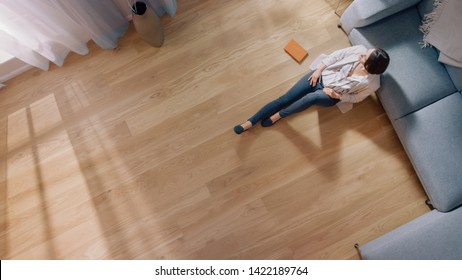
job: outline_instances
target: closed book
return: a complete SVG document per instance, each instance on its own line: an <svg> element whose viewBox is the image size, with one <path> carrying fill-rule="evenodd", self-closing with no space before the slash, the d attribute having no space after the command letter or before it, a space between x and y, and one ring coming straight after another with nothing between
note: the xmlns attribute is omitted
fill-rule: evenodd
<svg viewBox="0 0 462 280"><path fill-rule="evenodd" d="M308 56L308 52L293 39L284 47L284 50L294 59L299 63L300 63Z"/></svg>
<svg viewBox="0 0 462 280"><path fill-rule="evenodd" d="M284 47L284 50L294 59L299 63L300 63L307 57L308 53L308 52L293 39Z"/></svg>

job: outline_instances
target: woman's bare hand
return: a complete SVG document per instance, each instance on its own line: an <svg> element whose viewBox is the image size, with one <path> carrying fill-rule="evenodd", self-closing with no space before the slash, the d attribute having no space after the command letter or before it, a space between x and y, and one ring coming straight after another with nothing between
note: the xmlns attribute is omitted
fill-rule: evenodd
<svg viewBox="0 0 462 280"><path fill-rule="evenodd" d="M341 94L340 94L336 92L332 89L327 87L324 87L323 90L326 94L332 98L341 100Z"/></svg>
<svg viewBox="0 0 462 280"><path fill-rule="evenodd" d="M319 71L315 71L308 79L309 82L310 80L310 85L314 87L315 86L316 86L319 81L320 75L321 77L321 72Z"/></svg>

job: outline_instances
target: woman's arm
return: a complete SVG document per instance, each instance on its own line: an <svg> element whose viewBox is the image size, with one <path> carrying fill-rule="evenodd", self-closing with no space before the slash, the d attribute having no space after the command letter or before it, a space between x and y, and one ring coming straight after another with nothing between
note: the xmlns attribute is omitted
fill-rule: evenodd
<svg viewBox="0 0 462 280"><path fill-rule="evenodd" d="M343 92L340 100L343 101L353 103L357 103L362 101L367 97L377 90L380 86L380 75L369 75L367 85L354 88L353 91L348 91L344 93Z"/></svg>
<svg viewBox="0 0 462 280"><path fill-rule="evenodd" d="M357 93L345 93L341 94L330 88L326 87L322 89L326 94L332 98L337 99L344 102L354 103L358 103L365 99L366 97L370 95L371 94L367 91L361 91Z"/></svg>
<svg viewBox="0 0 462 280"><path fill-rule="evenodd" d="M342 94L340 100L346 102L354 103L358 103L362 101L371 94L371 92L366 90L363 90L356 93L346 93Z"/></svg>
<svg viewBox="0 0 462 280"><path fill-rule="evenodd" d="M366 52L367 50L364 46L360 45L356 45L356 46L349 47L335 51L323 59L322 63L327 67L353 54L358 54Z"/></svg>
<svg viewBox="0 0 462 280"><path fill-rule="evenodd" d="M328 87L324 87L323 90L326 94L332 98L341 100L342 96L342 94L338 93L334 90L333 89Z"/></svg>
<svg viewBox="0 0 462 280"><path fill-rule="evenodd" d="M327 66L323 63L322 62L308 79L308 81L310 81L311 86L313 86L314 87L319 81L320 76L321 78L322 72L326 67Z"/></svg>

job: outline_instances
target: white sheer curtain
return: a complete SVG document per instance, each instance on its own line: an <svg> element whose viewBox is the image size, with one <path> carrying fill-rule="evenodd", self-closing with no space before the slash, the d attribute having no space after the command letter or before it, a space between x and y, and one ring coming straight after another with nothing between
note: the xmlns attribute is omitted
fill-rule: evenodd
<svg viewBox="0 0 462 280"><path fill-rule="evenodd" d="M83 55L88 54L87 42L92 38L101 48L115 48L119 37L123 35L128 25L127 18L127 9L130 14L130 4L134 1L124 0L0 0L0 49L31 65L45 70L49 69L49 61L62 66L65 58L70 51ZM147 0L148 4L160 15L165 11L174 16L176 9L176 1L168 0Z"/></svg>

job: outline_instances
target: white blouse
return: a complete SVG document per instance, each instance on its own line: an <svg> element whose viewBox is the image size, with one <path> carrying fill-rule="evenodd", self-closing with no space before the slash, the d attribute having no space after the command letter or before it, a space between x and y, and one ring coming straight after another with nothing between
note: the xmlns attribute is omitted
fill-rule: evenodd
<svg viewBox="0 0 462 280"><path fill-rule="evenodd" d="M364 76L348 76L348 75L360 61L360 55L367 52L367 48L361 45L358 45L338 50L329 55L322 60L322 62L326 67L322 74L322 81L325 87L331 88L342 96L340 100L344 102L357 103L363 100L380 87L380 75L371 74Z"/></svg>

